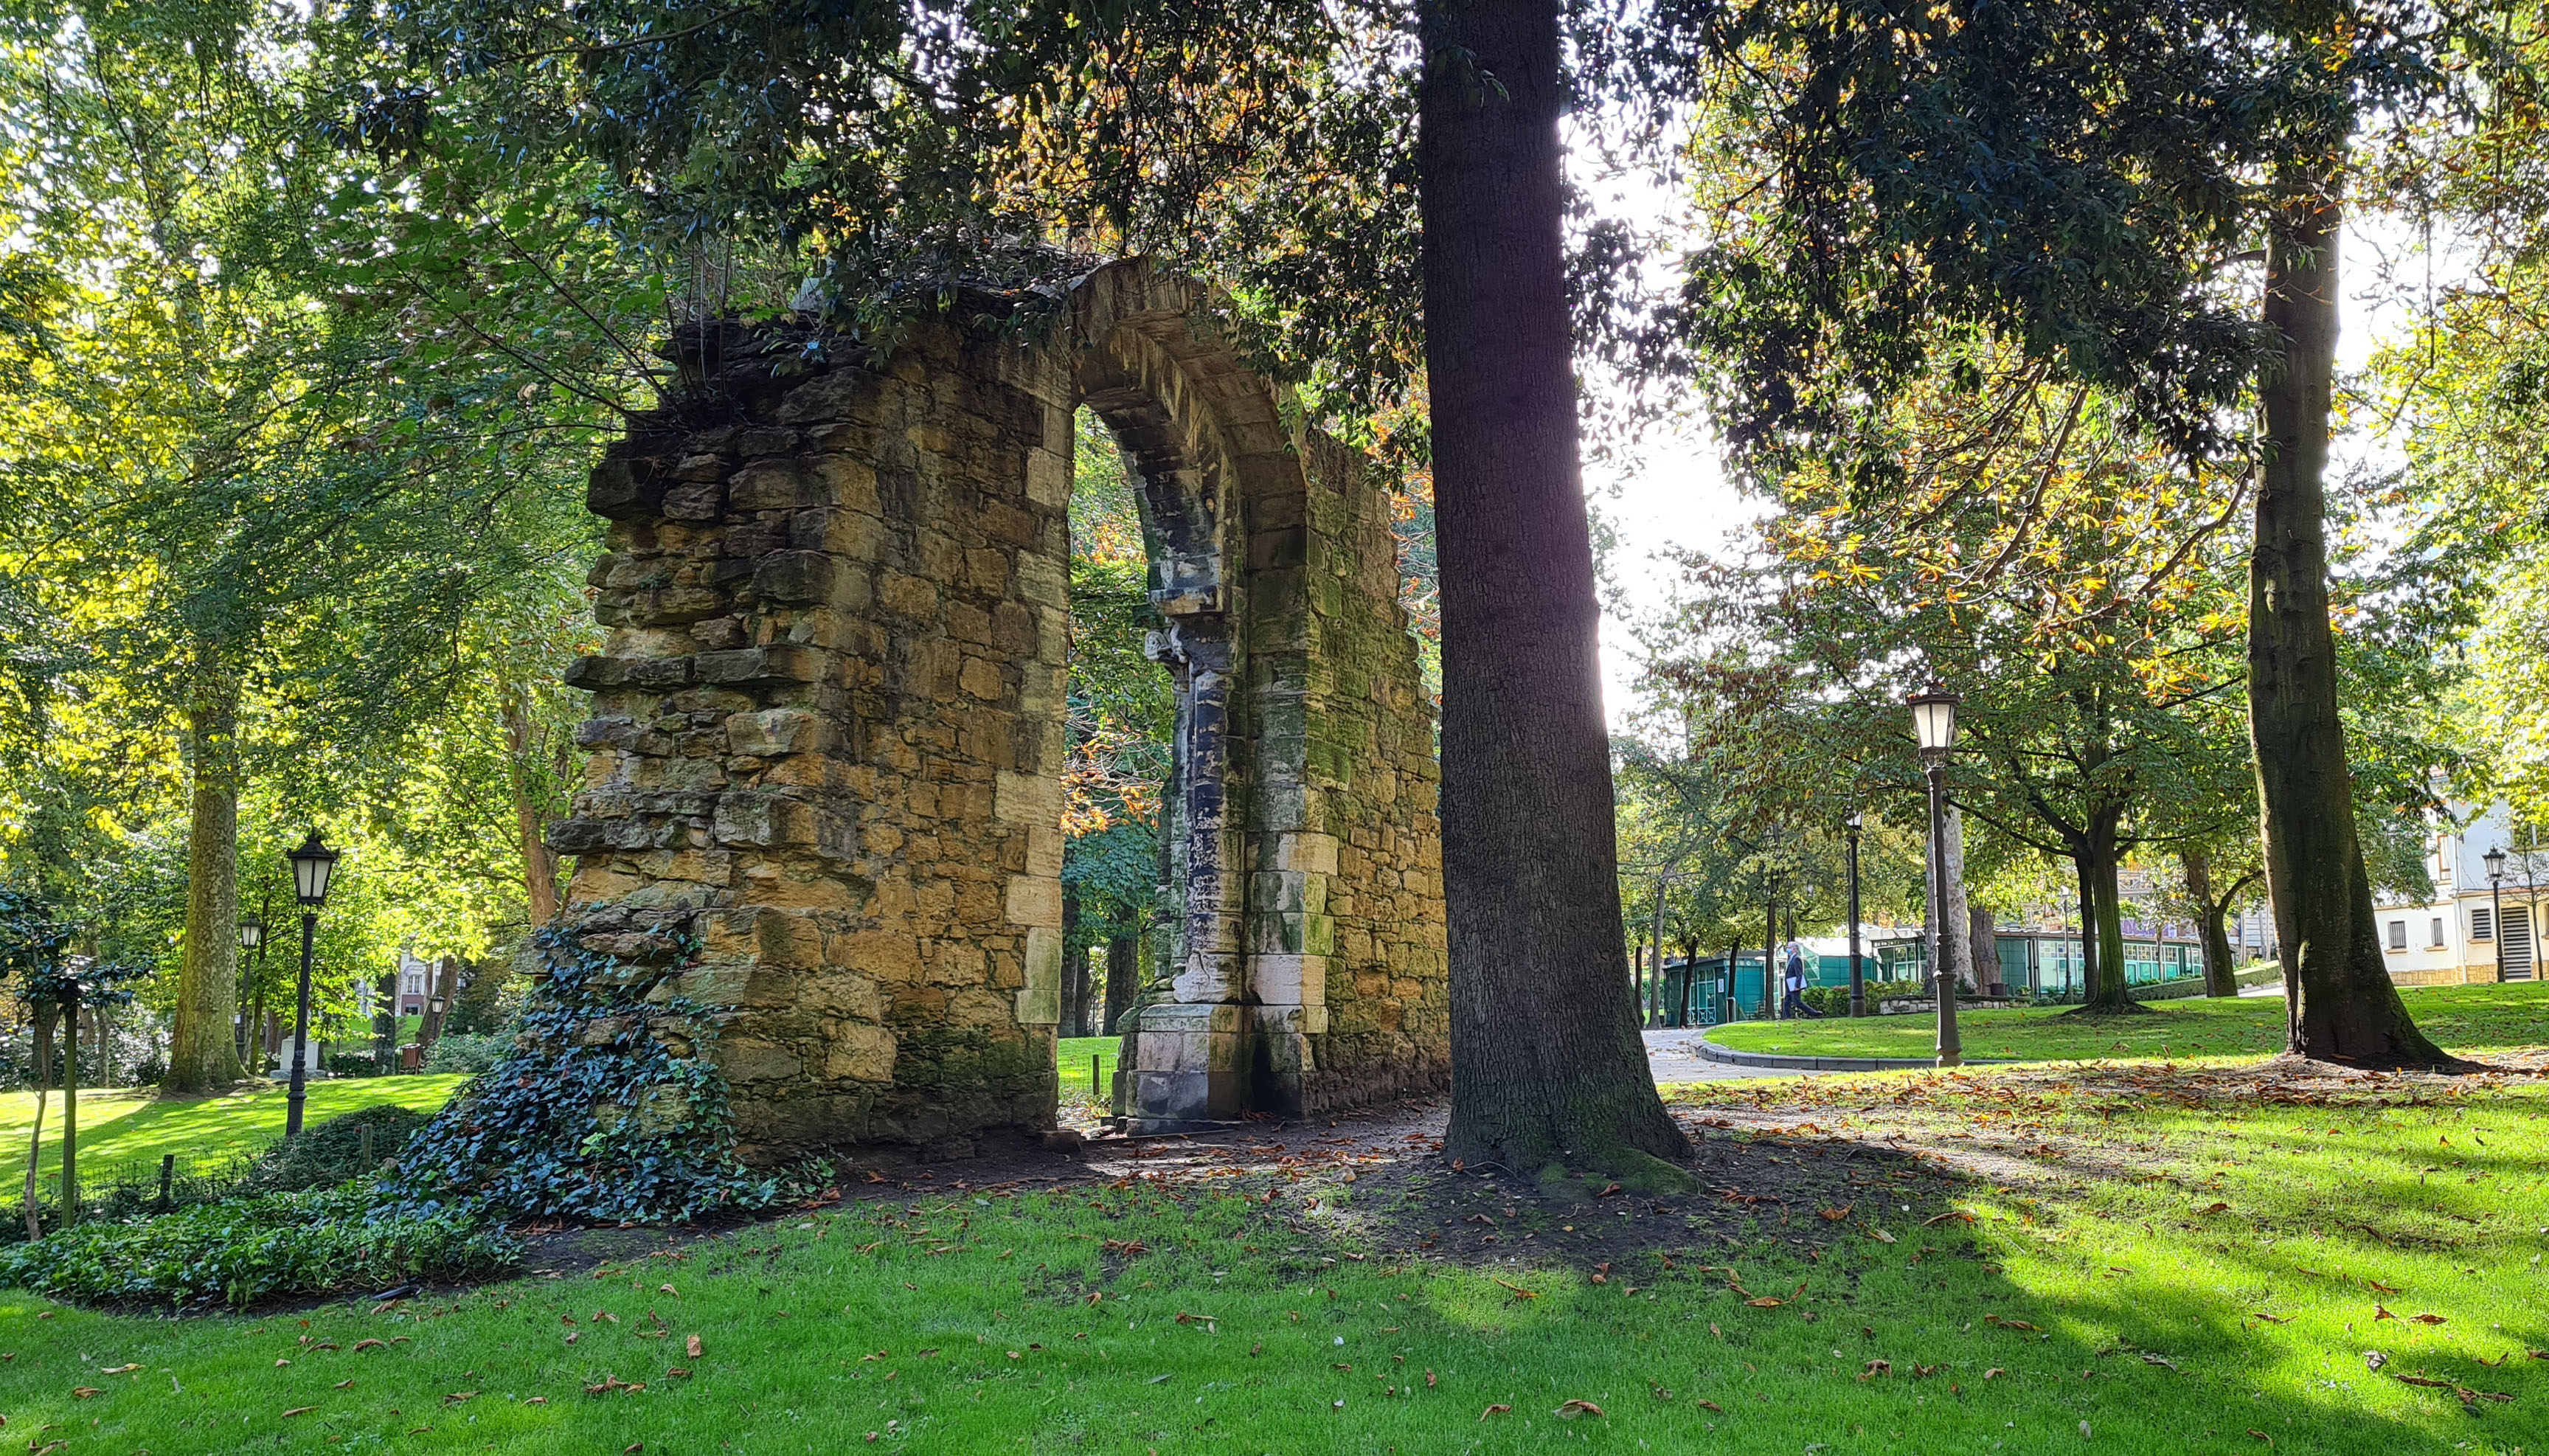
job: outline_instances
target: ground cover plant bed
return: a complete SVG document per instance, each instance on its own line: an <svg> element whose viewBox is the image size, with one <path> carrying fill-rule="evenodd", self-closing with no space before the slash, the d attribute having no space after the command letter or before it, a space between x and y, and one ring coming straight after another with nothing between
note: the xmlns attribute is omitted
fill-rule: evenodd
<svg viewBox="0 0 2549 1456"><path fill-rule="evenodd" d="M2069 1007L1963 1011L1958 1021L1967 1056L2029 1060L2085 1060L2156 1057L2184 1062L2252 1060L2277 1054L2285 1044L2286 1004L2279 996L2154 1002L2124 1016L2083 1017ZM2549 983L2402 989L2401 994L2417 1024L2441 1046L2465 1056L2485 1058L2497 1052L2549 1045ZM1747 1022L1713 1028L1710 1039L1732 1050L1788 1055L1922 1058L1935 1055L1935 1027L1928 1015Z"/></svg>
<svg viewBox="0 0 2549 1456"><path fill-rule="evenodd" d="M300 1449L833 1452L907 1451L1531 1451L1559 1442L1644 1450L2440 1452L2541 1450L2549 1394L2542 1083L2527 1071L2484 1078L2377 1077L2269 1065L2235 1069L1993 1070L1709 1085L1672 1106L1701 1146L1693 1195L1548 1203L1528 1183L1439 1162L1440 1106L1224 1138L1161 1139L1034 1166L852 1169L839 1200L708 1237L631 1228L598 1265L529 1254L526 1275L461 1293L250 1317L136 1319L0 1295L0 1413L40 1451Z"/></svg>

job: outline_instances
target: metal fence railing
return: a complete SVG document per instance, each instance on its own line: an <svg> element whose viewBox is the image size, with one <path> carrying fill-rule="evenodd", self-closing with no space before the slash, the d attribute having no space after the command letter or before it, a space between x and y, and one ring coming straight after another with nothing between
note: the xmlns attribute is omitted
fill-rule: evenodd
<svg viewBox="0 0 2549 1456"><path fill-rule="evenodd" d="M236 1194L267 1147L262 1145L219 1154L192 1156L170 1153L155 1159L126 1159L81 1163L78 1172L78 1204L82 1218L121 1218L222 1201ZM24 1239L26 1219L23 1166L0 1189L0 1243ZM37 1202L47 1227L57 1225L64 1208L58 1166L49 1171L39 1169ZM47 1153L58 1156L48 1143Z"/></svg>
<svg viewBox="0 0 2549 1456"><path fill-rule="evenodd" d="M1111 1103L1113 1074L1120 1064L1120 1053L1110 1051L1090 1054L1085 1057L1067 1056L1059 1057L1059 1095L1066 1102Z"/></svg>

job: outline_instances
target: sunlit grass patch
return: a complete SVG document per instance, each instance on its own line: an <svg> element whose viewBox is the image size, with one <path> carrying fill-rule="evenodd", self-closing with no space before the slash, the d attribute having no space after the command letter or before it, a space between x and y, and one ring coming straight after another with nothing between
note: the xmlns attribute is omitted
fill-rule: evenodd
<svg viewBox="0 0 2549 1456"><path fill-rule="evenodd" d="M0 1300L0 1406L10 1437L77 1438L79 1450L330 1449L828 1452L849 1447L921 1451L1542 1451L1555 1441L1645 1450L2030 1451L2104 1449L2366 1453L2537 1450L2549 1385L2540 1280L2543 1088L2522 1084L2453 1096L2407 1079L2322 1102L2148 1070L2072 1083L2052 1076L1905 1077L1711 1088L1714 1104L1683 1110L1759 1159L1838 1160L1835 1135L1886 1153L1847 1160L1845 1207L1743 1206L1736 1189L1679 1201L1685 1237L1599 1270L1541 1262L1434 1263L1399 1235L1494 1187L1471 1177L1406 1221L1364 1219L1380 1190L1280 1177L1209 1190L1142 1178L1049 1190L958 1189L805 1213L701 1241L632 1229L617 1260L398 1306L163 1322ZM1523 1223L1581 1222L1609 1206L1530 1207ZM1913 1167L1963 1169L1945 1191Z"/></svg>
<svg viewBox="0 0 2549 1456"><path fill-rule="evenodd" d="M2072 1016L2067 1008L1962 1011L1958 1023L1966 1056L2032 1061L2160 1058L2192 1064L2220 1064L2277 1055L2283 1048L2285 1005L2281 998L2180 999L2148 1004L2148 1016L2091 1019ZM2419 1025L2444 1047L2468 1055L2549 1044L2549 982L2524 984L2402 989L2403 998ZM1748 1051L1821 1056L1925 1057L1935 1054L1935 1022L1928 1015L1784 1021L1747 1021L1713 1029L1709 1037L1726 1047Z"/></svg>

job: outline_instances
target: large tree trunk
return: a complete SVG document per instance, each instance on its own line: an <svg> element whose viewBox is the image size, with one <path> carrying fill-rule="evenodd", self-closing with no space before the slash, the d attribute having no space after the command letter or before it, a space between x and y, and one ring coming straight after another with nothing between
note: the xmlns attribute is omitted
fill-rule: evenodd
<svg viewBox="0 0 2549 1456"><path fill-rule="evenodd" d="M2277 917L2288 995L2288 1050L2295 1055L2372 1066L2442 1065L2452 1060L2415 1027L2387 972L2355 820L2328 607L2323 487L2337 330L2338 181L2322 172L2297 179L2288 173L2277 178L2287 200L2269 233L2265 323L2282 343L2282 358L2260 377L2266 452L2260 469L2250 575L2249 689L2252 739L2261 800L2264 858Z"/></svg>
<svg viewBox="0 0 2549 1456"><path fill-rule="evenodd" d="M1135 937L1118 935L1107 942L1103 1016L1105 1020L1099 1034L1120 1034L1125 1029L1122 1020L1137 999L1139 983L1139 940Z"/></svg>
<svg viewBox="0 0 2549 1456"><path fill-rule="evenodd" d="M2088 959L2088 998L2079 1009L2091 1014L2133 1011L2133 1000L2124 985L2124 889L2119 884L2120 854L2116 854L2116 825L2122 817L2110 808L2089 818L2088 830L2077 842L2080 860L2080 887L2085 905L2079 942L2092 947Z"/></svg>
<svg viewBox="0 0 2549 1456"><path fill-rule="evenodd" d="M2228 906L2246 882L2245 878L2218 896L2212 881L2209 857L2200 849L2192 847L2180 850L2181 866L2190 899L2196 908L2207 997L2212 998L2236 997L2235 960L2225 922Z"/></svg>
<svg viewBox="0 0 2549 1456"><path fill-rule="evenodd" d="M1424 61L1419 144L1425 320L1443 619L1442 815L1451 979L1454 1095L1446 1155L1527 1172L1596 1171L1678 1186L1687 1176L1657 1159L1685 1156L1688 1145L1658 1100L1637 1029L1617 883L1616 830L1598 662L1598 615L1589 528L1579 476L1577 416L1563 241L1558 120L1564 104L1557 0L1444 0L1419 9Z"/></svg>
<svg viewBox="0 0 2549 1456"><path fill-rule="evenodd" d="M1071 1038L1088 1035L1088 1003L1091 990L1087 946L1078 942L1077 934L1081 912L1076 892L1066 885L1063 902L1063 936L1065 948L1061 970L1059 1037Z"/></svg>
<svg viewBox="0 0 2549 1456"><path fill-rule="evenodd" d="M224 1090L241 1079L232 1025L236 1010L236 829L239 761L236 741L237 684L212 647L199 647L189 722L192 751L192 796L188 851L188 904L168 1070L163 1087L174 1094Z"/></svg>
<svg viewBox="0 0 2549 1456"><path fill-rule="evenodd" d="M535 744L526 709L518 701L508 701L502 713L507 737L509 785L514 803L517 834L527 900L530 924L535 928L548 922L559 912L558 855L544 843L544 826L531 787L531 757Z"/></svg>
<svg viewBox="0 0 2549 1456"><path fill-rule="evenodd" d="M1990 986L2000 980L2000 967L1995 919L1989 908L1976 906L1970 909L1966 955L1973 968L1974 988L1978 995L1988 992Z"/></svg>

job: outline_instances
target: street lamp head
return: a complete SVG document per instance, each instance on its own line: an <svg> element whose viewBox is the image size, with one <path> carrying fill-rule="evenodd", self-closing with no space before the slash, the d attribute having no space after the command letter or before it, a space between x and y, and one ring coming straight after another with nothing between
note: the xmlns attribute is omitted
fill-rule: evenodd
<svg viewBox="0 0 2549 1456"><path fill-rule="evenodd" d="M1959 698L1935 682L1921 692L1909 696L1907 702L1913 716L1917 744L1925 756L1943 755L1953 746L1956 727L1955 719Z"/></svg>
<svg viewBox="0 0 2549 1456"><path fill-rule="evenodd" d="M2507 855L2504 850L2500 846L2490 850L2482 856L2488 876L2492 882L2501 879L2503 873Z"/></svg>
<svg viewBox="0 0 2549 1456"><path fill-rule="evenodd" d="M1844 825L1847 832L1854 837L1863 829L1863 818L1861 813L1854 811L1846 818Z"/></svg>
<svg viewBox="0 0 2549 1456"><path fill-rule="evenodd" d="M338 852L329 848L322 842L319 832L313 828L302 846L289 852L288 858L293 870L296 897L301 905L315 909L324 905Z"/></svg>
<svg viewBox="0 0 2549 1456"><path fill-rule="evenodd" d="M428 1007L431 1014L438 1017L443 1014L446 1008L445 998L437 995L428 999Z"/></svg>
<svg viewBox="0 0 2549 1456"><path fill-rule="evenodd" d="M261 946L264 930L262 919L252 914L242 918L238 923L239 942L242 948L252 952Z"/></svg>

